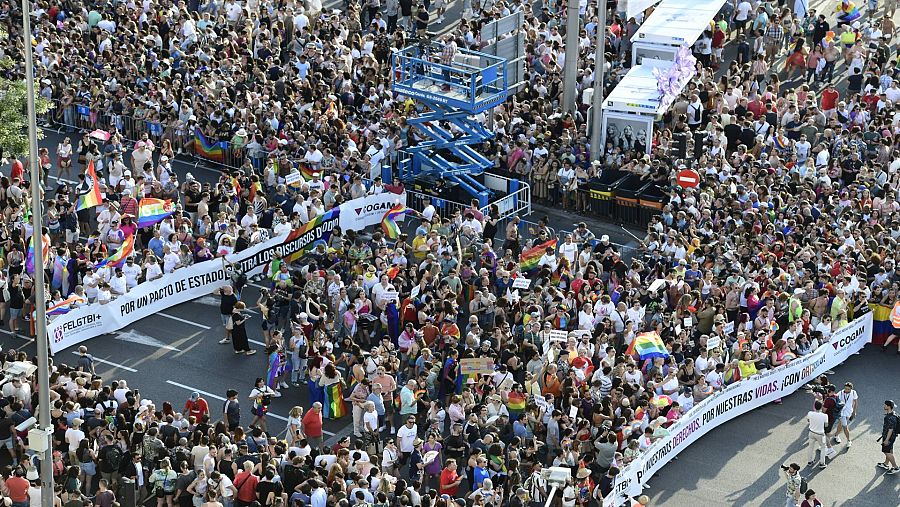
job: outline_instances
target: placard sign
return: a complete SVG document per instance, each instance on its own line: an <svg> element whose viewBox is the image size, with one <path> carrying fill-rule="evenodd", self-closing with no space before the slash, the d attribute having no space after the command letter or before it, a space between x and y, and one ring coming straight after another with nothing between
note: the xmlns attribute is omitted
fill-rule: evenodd
<svg viewBox="0 0 900 507"><path fill-rule="evenodd" d="M568 338L568 332L563 330L552 330L549 334L549 340L552 341L567 342Z"/></svg>
<svg viewBox="0 0 900 507"><path fill-rule="evenodd" d="M524 277L519 277L515 279L514 278L512 286L515 289L528 289L532 283L531 279Z"/></svg>
<svg viewBox="0 0 900 507"><path fill-rule="evenodd" d="M706 348L707 346L707 350L713 349L719 347L722 341L720 336L712 336L708 338Z"/></svg>
<svg viewBox="0 0 900 507"><path fill-rule="evenodd" d="M495 373L493 359L489 357L478 357L476 358L465 358L460 360L460 373L464 375L469 375L491 374Z"/></svg>

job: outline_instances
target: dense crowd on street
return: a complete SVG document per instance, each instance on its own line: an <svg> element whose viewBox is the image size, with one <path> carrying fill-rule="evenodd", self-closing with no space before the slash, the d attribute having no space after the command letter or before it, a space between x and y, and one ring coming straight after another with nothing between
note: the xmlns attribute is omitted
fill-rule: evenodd
<svg viewBox="0 0 900 507"><path fill-rule="evenodd" d="M731 1L694 46L698 73L655 129L649 155L636 146L608 145L600 161L590 162L584 111L560 114L565 5L548 2L536 13L527 2L465 1L460 25L440 41L448 48L479 48L478 28L486 19L526 9L529 82L494 113L497 136L482 149L502 172L532 183L536 197L578 212L591 208L585 184L603 170L632 171L667 188L668 204L648 225L639 256L629 257L579 222L526 273L520 266L522 252L553 239L546 223L532 231L476 205L447 217L428 205L396 241L377 231L336 231L325 244L273 274L258 299L247 298L240 276L221 289L222 343L240 354L265 356L258 380L229 388L224 405L201 397L161 402L120 380L99 377L85 347L74 364L54 364L51 396L57 505L111 507L126 478L134 481L140 499L161 507L338 506L543 505L551 491L542 467L570 468L571 480L556 493L561 506L596 505L612 490L618 473L667 432L692 406L735 382L811 353L873 302L892 306L898 298L900 219L898 188L900 112L892 12L864 10L859 22L839 24L830 12L802 12L771 2ZM71 137L40 155L50 253L45 268L52 304L101 304L179 268L242 250L307 223L343 201L386 190L371 169L421 138L406 122L419 111L391 94L389 53L406 45L449 7L449 2L351 1L333 13L317 1L61 2L35 1L33 49L40 94L53 102L46 122L70 130ZM28 169L17 159L0 183L3 207L0 318L12 333L30 334L35 291L27 265L31 204ZM15 427L36 411L35 380L19 378L2 385L0 440L15 465L1 470L0 490L16 507L37 506L42 493L33 460ZM239 162L212 185L176 169L175 158L191 154L196 129L209 139L243 149ZM632 36L640 24L621 3L609 5L607 91L627 70ZM582 7L578 90L591 87L597 10ZM177 212L153 227L138 229L135 219L141 198L172 199ZM103 203L78 211L75 198L88 191L84 172L92 162L102 183ZM21 49L21 12L7 2L1 10L10 55ZM666 353L646 358L628 348L645 331L659 334ZM284 427L266 420L267 408L275 396L297 401ZM121 267L95 266L135 235L135 252ZM352 434L326 445L322 419L346 419ZM825 410L828 425L843 421L849 446L855 404ZM673 185L676 170L696 169L703 181L695 190ZM460 367L472 358L493 358L493 372L472 374ZM815 505L796 488L789 488L787 505ZM285 184L299 164L310 170L299 187ZM687 155L677 156L674 139L687 133ZM251 307L262 312L261 326L246 320ZM529 289L513 289L515 278L529 278ZM267 346L254 350L247 337L261 337ZM881 444L891 453L896 431ZM11 350L4 361L29 359Z"/></svg>

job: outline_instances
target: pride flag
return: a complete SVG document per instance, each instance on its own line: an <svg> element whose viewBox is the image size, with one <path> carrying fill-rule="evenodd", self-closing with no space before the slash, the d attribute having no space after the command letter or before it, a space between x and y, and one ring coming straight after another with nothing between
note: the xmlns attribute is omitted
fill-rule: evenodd
<svg viewBox="0 0 900 507"><path fill-rule="evenodd" d="M35 254L34 247L34 235L32 235L30 239L25 261L26 270L28 274L33 274L35 269L35 262L34 258ZM43 235L42 248L42 268L47 265L50 259L50 237L47 235Z"/></svg>
<svg viewBox="0 0 900 507"><path fill-rule="evenodd" d="M323 214L308 222L299 228L292 231L285 240L284 244L289 243L302 236L308 232L313 230L327 220L330 220L339 214L339 208L335 207ZM312 241L310 241L306 247L291 254L283 258L281 261L290 263L295 261L302 257L306 252L312 248L320 241L324 241L327 246L332 231L324 231L321 236Z"/></svg>
<svg viewBox="0 0 900 507"><path fill-rule="evenodd" d="M130 235L114 253L96 265L95 267L98 268L108 265L112 267L118 267L122 266L127 258L134 253L134 249L135 235Z"/></svg>
<svg viewBox="0 0 900 507"><path fill-rule="evenodd" d="M312 179L314 173L318 172L308 165L303 163L298 163L297 167L304 179L308 181Z"/></svg>
<svg viewBox="0 0 900 507"><path fill-rule="evenodd" d="M385 213L381 222L381 227L388 239L396 240L400 234L400 229L396 221L396 220L404 215L414 213L414 210L411 209L402 204L398 203L393 206L389 211Z"/></svg>
<svg viewBox="0 0 900 507"><path fill-rule="evenodd" d="M517 413L525 409L526 405L526 398L525 394L517 391L510 391L507 396L507 409L511 412Z"/></svg>
<svg viewBox="0 0 900 507"><path fill-rule="evenodd" d="M669 358L669 354L659 334L655 332L639 333L629 346L625 355L631 355L637 352L642 360L650 358L659 357Z"/></svg>
<svg viewBox="0 0 900 507"><path fill-rule="evenodd" d="M81 210L91 208L100 205L102 201L102 197L100 189L100 182L95 170L93 160L88 165L85 176L85 183L88 185L86 191L78 195L76 203L76 210Z"/></svg>
<svg viewBox="0 0 900 507"><path fill-rule="evenodd" d="M219 162L224 162L225 158L225 153L223 147L223 143L211 143L204 135L199 128L195 129L194 147L197 154L204 158Z"/></svg>
<svg viewBox="0 0 900 507"><path fill-rule="evenodd" d="M62 256L57 255L55 259L54 258L53 274L51 282L51 288L55 290L60 290L63 288L63 284L68 280L68 273L67 264Z"/></svg>
<svg viewBox="0 0 900 507"><path fill-rule="evenodd" d="M160 222L174 213L175 209L170 200L166 200L154 198L143 198L140 202L138 212L138 217L137 228L150 227Z"/></svg>
<svg viewBox="0 0 900 507"><path fill-rule="evenodd" d="M50 316L55 315L61 315L67 313L72 309L70 306L75 303L82 304L86 301L84 298L74 294L72 296L56 304L49 307L46 312L46 315Z"/></svg>
<svg viewBox="0 0 900 507"><path fill-rule="evenodd" d="M521 254L520 257L519 267L522 272L528 272L537 269L540 260L548 248L556 249L558 239L552 239L535 246Z"/></svg>
<svg viewBox="0 0 900 507"><path fill-rule="evenodd" d="M325 403L323 403L324 412L323 417L331 419L337 419L347 415L347 410L343 395L341 382L337 382L337 383L324 387L325 395Z"/></svg>

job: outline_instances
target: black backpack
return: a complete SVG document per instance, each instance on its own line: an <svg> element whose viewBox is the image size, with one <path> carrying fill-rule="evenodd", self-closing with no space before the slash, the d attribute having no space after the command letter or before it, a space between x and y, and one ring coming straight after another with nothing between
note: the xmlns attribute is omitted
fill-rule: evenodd
<svg viewBox="0 0 900 507"><path fill-rule="evenodd" d="M116 445L111 445L107 450L105 456L106 461L108 462L111 468L115 471L119 470L122 462L123 454L122 450Z"/></svg>

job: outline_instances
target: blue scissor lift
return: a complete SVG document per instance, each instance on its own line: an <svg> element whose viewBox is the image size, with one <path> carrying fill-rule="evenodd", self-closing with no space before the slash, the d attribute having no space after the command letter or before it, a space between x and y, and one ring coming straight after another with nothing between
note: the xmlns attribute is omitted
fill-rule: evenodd
<svg viewBox="0 0 900 507"><path fill-rule="evenodd" d="M487 206L492 192L475 178L494 164L472 148L493 137L493 133L469 117L501 104L507 97L508 90L506 60L495 56L459 48L452 63L445 65L440 64L443 46L438 43L423 43L400 50L392 55L393 91L421 102L426 110L417 117L407 121L428 139L404 150L408 156L402 157L399 170L401 180L410 181L422 175L455 183L479 200L481 206Z"/></svg>

